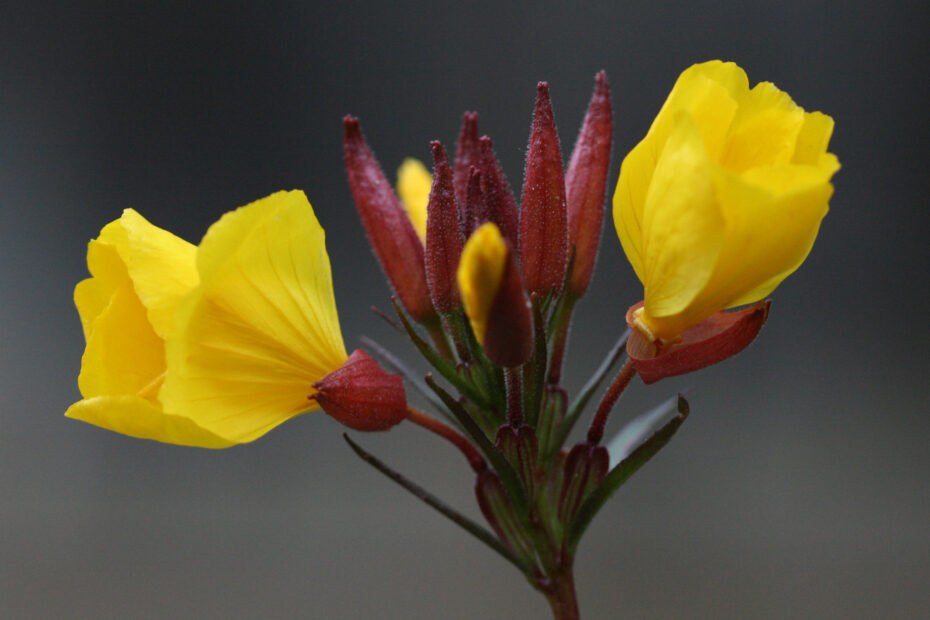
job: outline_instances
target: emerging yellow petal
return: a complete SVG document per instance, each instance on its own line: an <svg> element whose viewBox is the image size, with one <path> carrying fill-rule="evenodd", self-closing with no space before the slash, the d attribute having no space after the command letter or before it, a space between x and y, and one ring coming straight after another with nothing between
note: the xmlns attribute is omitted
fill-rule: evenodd
<svg viewBox="0 0 930 620"><path fill-rule="evenodd" d="M840 168L835 156L826 152L834 121L820 112L807 113L773 85L763 82L750 89L744 72L733 63L711 62L695 65L683 72L644 139L624 159L614 198L614 217L619 239L646 292L641 320L656 337L669 340L718 311L762 299L802 263L811 248L832 193L831 176Z"/></svg>
<svg viewBox="0 0 930 620"><path fill-rule="evenodd" d="M425 166L418 160L414 158L406 158L398 170L397 190L400 198L405 207L410 220L421 241L425 244L428 200L432 184L432 176Z"/></svg>
<svg viewBox="0 0 930 620"><path fill-rule="evenodd" d="M279 192L227 214L208 231L201 244L197 261L202 283L183 302L177 314L177 333L167 341L167 376L159 396L167 412L181 412L199 426L232 442L250 442L293 416L318 407L307 398L315 392L312 385L347 360L337 317L324 234L303 191Z"/></svg>
<svg viewBox="0 0 930 620"><path fill-rule="evenodd" d="M508 249L497 226L488 221L476 230L465 244L458 268L457 277L465 311L478 341L483 345L490 310L500 287L508 255Z"/></svg>

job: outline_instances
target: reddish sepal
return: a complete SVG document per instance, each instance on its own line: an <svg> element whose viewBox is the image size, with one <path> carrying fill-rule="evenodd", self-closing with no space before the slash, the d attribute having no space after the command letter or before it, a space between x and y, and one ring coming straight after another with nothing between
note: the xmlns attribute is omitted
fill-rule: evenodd
<svg viewBox="0 0 930 620"><path fill-rule="evenodd" d="M513 251L508 251L507 260L499 289L491 305L484 340L484 350L489 360L500 367L517 367L529 360L533 346L533 324L530 305L526 295L519 269L516 263Z"/></svg>
<svg viewBox="0 0 930 620"><path fill-rule="evenodd" d="M702 322L684 331L679 342L661 345L648 339L634 324L634 312L643 306L642 301L628 309L626 319L631 328L631 334L627 344L627 351L639 375L646 385L667 377L689 373L714 364L738 353L752 342L761 329L768 316L770 301L759 302L750 307L736 311L718 312Z"/></svg>
<svg viewBox="0 0 930 620"><path fill-rule="evenodd" d="M349 428L360 431L385 431L407 418L407 405L402 378L398 375L388 373L364 351L358 349L353 352L344 364L313 385L319 392L312 396L326 413Z"/></svg>
<svg viewBox="0 0 930 620"><path fill-rule="evenodd" d="M518 239L519 221L518 207L511 188L494 152L491 139L487 136L482 136L479 141L481 150L484 197L487 219L479 219L475 223L476 228L486 221L490 221L496 224L500 230L502 236L519 255L519 243Z"/></svg>

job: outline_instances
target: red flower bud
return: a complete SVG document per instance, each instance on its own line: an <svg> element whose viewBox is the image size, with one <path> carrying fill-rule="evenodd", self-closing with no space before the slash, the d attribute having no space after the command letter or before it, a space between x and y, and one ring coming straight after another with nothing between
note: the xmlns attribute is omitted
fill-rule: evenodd
<svg viewBox="0 0 930 620"><path fill-rule="evenodd" d="M407 418L407 405L402 378L398 375L388 373L364 351L358 349L353 352L342 366L327 375L312 386L319 391L313 397L325 412L347 427L360 431L379 431L386 430Z"/></svg>
<svg viewBox="0 0 930 620"><path fill-rule="evenodd" d="M482 187L483 185L483 176L479 169L475 166L471 166L469 172L468 182L466 190L466 200L463 212L464 219L463 224L463 231L467 239L484 221L487 221L486 204Z"/></svg>
<svg viewBox="0 0 930 620"><path fill-rule="evenodd" d="M568 238L565 182L558 136L551 106L548 84L540 81L537 88L537 99L526 164L526 169L520 218L520 250L527 291L544 296L559 290L564 279L568 254Z"/></svg>
<svg viewBox="0 0 930 620"><path fill-rule="evenodd" d="M508 253L499 288L490 308L483 346L488 359L497 365L506 368L519 366L528 361L532 353L533 343L533 326L530 306L513 252Z"/></svg>
<svg viewBox="0 0 930 620"><path fill-rule="evenodd" d="M434 307L442 314L448 314L461 305L461 301L456 279L458 265L464 243L463 235L460 227L453 186L453 173L442 145L434 140L431 144L434 161L433 183L427 208L426 263L427 282Z"/></svg>
<svg viewBox="0 0 930 620"><path fill-rule="evenodd" d="M591 279L597 256L602 227L607 177L609 169L612 134L612 112L609 89L605 72L601 71L596 77L596 86L581 129L573 150L565 180L567 199L569 237L575 252L572 272L569 282L569 292L578 297L583 295Z"/></svg>
<svg viewBox="0 0 930 620"><path fill-rule="evenodd" d="M456 202L459 210L460 220L464 226L466 219L464 214L467 201L468 184L470 177L470 170L472 166L481 167L481 151L479 141L478 116L477 112L465 112L462 127L458 138L454 165L453 178ZM473 231L463 229L463 233L466 237Z"/></svg>
<svg viewBox="0 0 930 620"><path fill-rule="evenodd" d="M517 204L510 186L494 152L491 138L484 136L479 140L481 151L481 159L484 195L487 217L476 221L476 227L487 221L495 223L498 227L503 237L517 253L519 258L518 221L519 217Z"/></svg>
<svg viewBox="0 0 930 620"><path fill-rule="evenodd" d="M366 233L377 257L394 291L407 311L414 319L422 322L435 316L427 287L422 244L401 204L373 154L365 142L357 118L347 116L343 119L345 130L344 152L350 187Z"/></svg>
<svg viewBox="0 0 930 620"><path fill-rule="evenodd" d="M635 313L644 305L641 301L628 310L626 319L631 328L631 334L627 344L627 351L638 373L647 385L663 378L688 373L712 365L740 352L754 340L768 316L770 301L760 302L739 311L718 312L702 322L687 329L681 333L679 341L666 344L652 340L638 327Z"/></svg>

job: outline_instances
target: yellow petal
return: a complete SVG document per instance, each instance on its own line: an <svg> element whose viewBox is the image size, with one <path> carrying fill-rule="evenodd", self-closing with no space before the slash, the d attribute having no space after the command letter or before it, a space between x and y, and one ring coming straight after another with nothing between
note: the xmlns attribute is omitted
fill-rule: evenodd
<svg viewBox="0 0 930 620"><path fill-rule="evenodd" d="M758 301L773 291L777 285L800 266L810 251L818 232L821 221L828 211L828 202L833 190L829 181L840 165L831 154L820 167L785 165L750 170L739 179L729 177L729 183L721 185L721 201L728 223L728 244L720 262L718 279L722 291L723 307L732 307Z"/></svg>
<svg viewBox="0 0 930 620"><path fill-rule="evenodd" d="M822 157L825 153L833 131L834 123L832 118L819 112L805 113L804 123L799 133L792 162L798 164L818 165Z"/></svg>
<svg viewBox="0 0 930 620"><path fill-rule="evenodd" d="M729 133L720 161L727 169L739 173L754 167L789 163L793 157L798 136L804 123L804 110L796 105L788 95L770 83L765 82L757 85L739 102L740 106Z"/></svg>
<svg viewBox="0 0 930 620"><path fill-rule="evenodd" d="M131 289L131 284L124 263L113 246L95 239L89 242L87 256L88 268L93 277L80 281L74 290L74 300L83 328L85 340L89 340L94 322L109 304L113 293L119 288ZM118 225L118 221L109 223L104 229Z"/></svg>
<svg viewBox="0 0 930 620"><path fill-rule="evenodd" d="M689 114L682 112L678 118L679 122L667 143L658 162L646 200L643 224L645 303L646 314L653 317L675 315L685 309L703 289L712 275L723 244L723 219L718 206L711 175L713 163L708 157L700 132Z"/></svg>
<svg viewBox="0 0 930 620"><path fill-rule="evenodd" d="M457 273L457 277L464 307L478 341L483 345L490 310L501 284L508 255L508 249L497 226L493 223L487 221L473 233L464 246Z"/></svg>
<svg viewBox="0 0 930 620"><path fill-rule="evenodd" d="M174 315L181 298L197 284L198 279L195 262L196 247L169 232L154 226L132 209L125 209L120 219L105 227L96 243L114 248L123 263L139 299L145 307L155 332L163 338L174 331Z"/></svg>
<svg viewBox="0 0 930 620"><path fill-rule="evenodd" d="M688 112L695 121L707 151L713 159L722 150L728 130L737 112L738 100L748 93L748 80L744 71L733 63L711 61L691 66L681 74L646 136L624 159L613 200L613 211L615 226L624 251L640 280L645 282L644 276L642 228L646 198L658 160L676 126L676 120L681 112Z"/></svg>
<svg viewBox="0 0 930 620"><path fill-rule="evenodd" d="M406 158L398 170L397 190L400 198L405 207L410 220L421 241L425 244L428 201L432 183L431 174L419 160L412 158Z"/></svg>
<svg viewBox="0 0 930 620"><path fill-rule="evenodd" d="M98 396L77 402L70 407L64 415L129 436L175 444L208 448L224 448L235 444L198 426L189 419L179 416L165 414L156 404L142 398L125 396Z"/></svg>
<svg viewBox="0 0 930 620"><path fill-rule="evenodd" d="M147 318L146 310L128 285L114 291L106 308L94 318L84 355L78 382L81 393L85 398L108 394L136 394L165 371L164 342L153 330Z"/></svg>
<svg viewBox="0 0 930 620"><path fill-rule="evenodd" d="M159 396L167 412L183 414L205 428L233 442L249 442L293 416L317 407L308 397L314 392L312 385L347 360L339 326L323 232L303 191L280 192L227 214L208 231L197 254L201 283L183 302L178 313L178 332L167 340L168 374Z"/></svg>
<svg viewBox="0 0 930 620"><path fill-rule="evenodd" d="M677 125L678 112L687 111L694 118L704 139L706 149L712 158L716 159L722 148L729 128L738 108L738 102L749 92L748 79L744 71L734 63L726 63L719 61L710 61L689 67L681 74L649 130L647 137L655 140L660 150Z"/></svg>

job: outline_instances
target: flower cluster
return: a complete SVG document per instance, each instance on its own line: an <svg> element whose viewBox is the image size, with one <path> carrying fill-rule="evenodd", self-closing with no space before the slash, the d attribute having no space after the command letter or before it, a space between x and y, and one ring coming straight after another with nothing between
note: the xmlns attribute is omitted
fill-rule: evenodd
<svg viewBox="0 0 930 620"><path fill-rule="evenodd" d="M560 383L572 313L591 283L602 227L610 159L613 117L606 75L601 72L566 170L547 83L539 83L520 201L514 194L487 136L480 136L477 113L466 112L452 162L440 142L432 141L433 173L415 159L403 162L395 191L366 143L357 118L344 117L344 155L351 192L372 248L394 292L399 328L433 369L424 376L372 341L365 345L380 363L360 349L347 356L339 329L323 232L303 192L281 192L224 215L195 247L152 225L132 210L105 227L87 249L91 277L78 285L74 294L87 341L79 382L83 398L65 414L125 434L172 443L217 448L251 441L295 415L318 408L354 430L383 431L406 419L450 441L464 454L476 475L476 499L494 534L445 505L346 438L355 452L510 560L550 600L556 618L578 618L571 572L575 549L587 525L613 492L670 439L689 412L683 398L636 420L606 447L602 441L607 417L624 389L637 374L647 383L706 367L739 352L755 338L769 314L767 295L805 260L826 211L839 161L826 150L834 124L827 115L806 112L769 82L750 88L745 73L736 64L711 61L683 71L644 139L624 158L613 199L614 222L621 245L644 287L644 298L625 313L630 329L573 401ZM599 403L584 441L567 448L568 436L606 376L615 374ZM447 423L407 404L405 386L420 391Z"/></svg>

